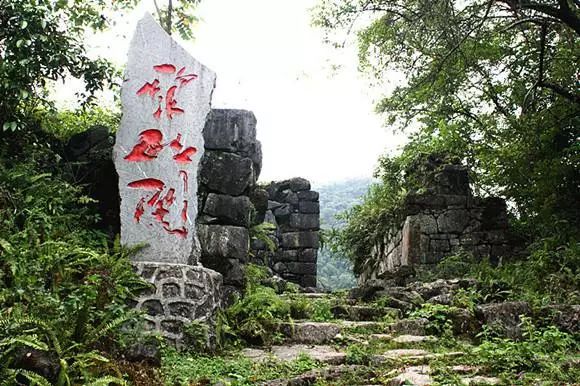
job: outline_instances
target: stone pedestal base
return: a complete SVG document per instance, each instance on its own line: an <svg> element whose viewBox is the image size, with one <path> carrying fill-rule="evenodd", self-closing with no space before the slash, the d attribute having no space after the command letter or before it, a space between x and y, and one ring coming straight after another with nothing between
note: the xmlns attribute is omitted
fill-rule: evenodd
<svg viewBox="0 0 580 386"><path fill-rule="evenodd" d="M150 290L142 292L136 300L136 309L146 312L147 328L153 331L158 331L171 342L181 346L184 340L184 327L193 321L197 321L208 324L212 336L215 324L215 316L221 305L222 275L215 271L201 266L193 266L181 264L138 262L134 263L137 271L143 278L154 285Z"/></svg>

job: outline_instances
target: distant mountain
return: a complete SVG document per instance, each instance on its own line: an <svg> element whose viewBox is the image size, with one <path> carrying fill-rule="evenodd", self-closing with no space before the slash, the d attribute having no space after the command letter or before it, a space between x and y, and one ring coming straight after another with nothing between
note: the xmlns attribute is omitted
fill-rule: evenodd
<svg viewBox="0 0 580 386"><path fill-rule="evenodd" d="M320 193L320 207L321 225L322 229L339 228L342 226L341 220L336 218L337 215L347 210L358 203L367 191L372 179L354 179L320 186L315 186L312 188ZM319 252L317 271L319 286L334 290L354 287L356 284L356 280L352 272L352 266L349 260L342 256L334 256L325 248Z"/></svg>

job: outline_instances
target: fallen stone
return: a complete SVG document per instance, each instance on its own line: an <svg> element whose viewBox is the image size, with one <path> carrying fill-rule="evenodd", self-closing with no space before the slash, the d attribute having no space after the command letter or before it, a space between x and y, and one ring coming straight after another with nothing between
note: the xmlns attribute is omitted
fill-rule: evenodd
<svg viewBox="0 0 580 386"><path fill-rule="evenodd" d="M488 325L493 328L499 333L511 339L519 339L522 335L520 324L521 320L519 316L523 315L527 316L531 315L531 308L527 302L505 302L501 303L493 303L477 306L476 311L476 315L483 323Z"/></svg>

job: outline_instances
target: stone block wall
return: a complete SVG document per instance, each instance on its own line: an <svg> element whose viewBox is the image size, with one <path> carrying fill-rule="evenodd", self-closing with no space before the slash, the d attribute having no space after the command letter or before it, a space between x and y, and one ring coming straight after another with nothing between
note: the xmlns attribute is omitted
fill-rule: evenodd
<svg viewBox="0 0 580 386"><path fill-rule="evenodd" d="M136 271L147 281L152 284L151 288L141 293L134 303L135 308L144 312L148 330L158 331L174 344L181 344L184 339L183 328L193 320L207 323L210 327L210 333L214 331L216 311L220 308L222 279L220 274L204 267L178 264L141 262L134 264ZM215 342L209 341L208 345L213 346ZM213 336L208 337L213 341Z"/></svg>
<svg viewBox="0 0 580 386"><path fill-rule="evenodd" d="M295 178L288 180L269 184L265 189L268 196L267 207L264 214L264 221L273 224L276 229L273 242L277 247L275 251L271 252L263 242L256 240L252 243L252 254L260 261L266 262L274 272L285 279L305 287L316 287L317 258L319 245L320 216L319 197L318 193L311 190L310 182L302 178Z"/></svg>
<svg viewBox="0 0 580 386"><path fill-rule="evenodd" d="M496 197L480 198L472 196L467 169L459 165L443 165L440 170L425 183L426 192L421 194L409 194L403 208L404 215L400 225L391 229L385 234L383 239L376 242L372 249L371 263L359 277L359 282L401 274L409 267L428 267L439 262L445 256L462 251L469 252L477 258L489 257L492 261L508 255L511 250L508 235L508 226L506 205L504 200Z"/></svg>
<svg viewBox="0 0 580 386"><path fill-rule="evenodd" d="M232 292L239 292L244 283L243 265L248 261L250 239L249 230L254 220L255 209L250 197L256 189L256 182L260 173L262 162L261 144L256 138L256 118L252 112L244 110L213 109L204 128L205 153L202 160L198 178L198 234L201 246L201 264L222 273L224 281L224 294L227 299Z"/></svg>

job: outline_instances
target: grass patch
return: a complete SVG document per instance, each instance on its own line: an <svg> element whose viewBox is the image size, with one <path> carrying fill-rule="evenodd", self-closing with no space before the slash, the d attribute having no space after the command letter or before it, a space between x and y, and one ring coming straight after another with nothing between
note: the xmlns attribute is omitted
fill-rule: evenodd
<svg viewBox="0 0 580 386"><path fill-rule="evenodd" d="M201 385L214 384L218 382L223 382L228 385L237 386L254 385L258 382L279 378L288 379L313 369L321 367L321 364L305 355L300 356L296 360L287 362L270 359L257 363L245 357L239 353L232 353L221 356L207 356L196 354L181 353L172 349L167 349L164 353L162 365L162 373L166 384L177 385Z"/></svg>

